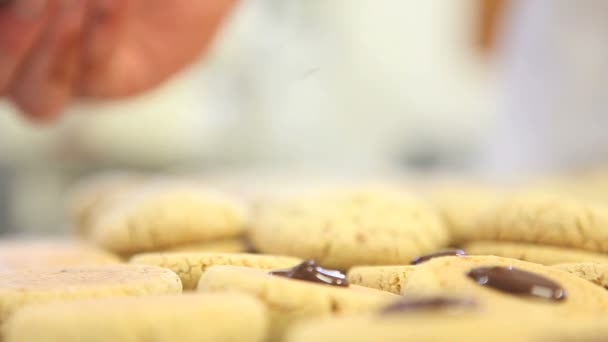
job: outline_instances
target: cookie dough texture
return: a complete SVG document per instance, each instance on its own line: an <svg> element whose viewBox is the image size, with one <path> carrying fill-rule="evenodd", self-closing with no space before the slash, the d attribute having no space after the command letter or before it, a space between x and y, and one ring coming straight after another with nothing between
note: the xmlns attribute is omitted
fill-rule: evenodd
<svg viewBox="0 0 608 342"><path fill-rule="evenodd" d="M16 270L26 268L31 268L61 266L71 266L93 264L108 264L119 263L119 258L114 255L89 244L78 241L70 240L0 240L0 268L7 270Z"/></svg>
<svg viewBox="0 0 608 342"><path fill-rule="evenodd" d="M608 263L608 254L597 253L573 248L548 246L528 243L504 242L482 241L476 241L468 244L464 246L464 250L470 255L492 255L511 258L546 265L551 265L560 263L579 262L604 262Z"/></svg>
<svg viewBox="0 0 608 342"><path fill-rule="evenodd" d="M201 276L209 267L217 265L223 265L242 266L261 269L274 269L291 267L301 262L299 258L268 255L246 254L212 253L152 253L137 255L132 258L130 262L136 264L144 264L153 265L170 269L180 277L185 290L191 290L195 289Z"/></svg>
<svg viewBox="0 0 608 342"><path fill-rule="evenodd" d="M232 238L216 240L205 242L201 242L187 243L174 246L166 247L156 251L149 251L145 253L170 253L177 252L200 253L248 253L251 249L250 245L244 238L238 237L236 238ZM122 255L124 260L128 260L136 255L143 254L140 252Z"/></svg>
<svg viewBox="0 0 608 342"><path fill-rule="evenodd" d="M201 276L198 286L198 291L223 291L227 290L244 292L255 296L267 305L271 322L269 335L271 341L278 341L290 325L299 320L322 316L371 310L382 306L400 297L390 293L353 285L346 287L340 287L292 279L270 275L265 271L242 267L232 266L216 266L209 269Z"/></svg>
<svg viewBox="0 0 608 342"><path fill-rule="evenodd" d="M574 315L584 313L590 314L595 313L605 314L608 310L608 292L604 289L569 273L555 268L513 259L490 256L462 256L458 257L445 257L433 259L417 266L415 271L410 273L406 282L402 288L403 296L438 295L445 295L468 296L476 299L484 305L494 308L511 308L516 311L521 310L528 312L540 311L545 315L547 310L553 314ZM502 292L492 288L478 284L466 275L472 268L492 266L512 267L541 275L557 283L567 291L567 299L559 302L544 300Z"/></svg>
<svg viewBox="0 0 608 342"><path fill-rule="evenodd" d="M298 323L287 335L286 342L328 341L337 342L359 342L376 341L391 342L414 341L420 342L455 341L485 342L490 341L504 342L521 341L528 342L551 341L602 341L608 338L607 319L596 316L584 316L560 320L557 325L554 316L545 317L533 316L524 312L520 312L501 315L479 315L469 314L448 316L431 313L417 313L384 315L374 314L360 315L314 320Z"/></svg>
<svg viewBox="0 0 608 342"><path fill-rule="evenodd" d="M593 283L608 289L608 263L582 262L584 263L567 263L555 265L553 267L567 272L589 281Z"/></svg>
<svg viewBox="0 0 608 342"><path fill-rule="evenodd" d="M493 208L482 220L482 229L478 240L487 240L531 243L552 246L575 248L596 252L608 252L608 205L597 202L587 201L577 197L547 192L533 192L514 195Z"/></svg>
<svg viewBox="0 0 608 342"><path fill-rule="evenodd" d="M412 257L434 251L448 244L448 233L438 214L422 201L405 193L384 188L375 187L355 190L339 190L298 196L260 205L252 222L251 239L255 247L261 252L316 259L322 266L340 269L346 269L354 265L374 265L407 263Z"/></svg>
<svg viewBox="0 0 608 342"><path fill-rule="evenodd" d="M84 236L88 235L92 223L100 212L115 199L125 194L141 185L144 181L143 176L131 173L114 171L89 177L74 185L67 195L67 214L73 226L76 233Z"/></svg>
<svg viewBox="0 0 608 342"><path fill-rule="evenodd" d="M267 325L267 316L265 306L254 298L246 295L234 293L219 294L193 294L120 298L109 298L63 303L30 306L20 310L9 319L4 328L6 342L78 342L82 341L99 342L146 342L150 341L211 342L219 341L232 342L264 342Z"/></svg>
<svg viewBox="0 0 608 342"><path fill-rule="evenodd" d="M221 193L210 190L199 185L181 182L161 182L150 184L133 192L117 201L101 215L96 218L91 231L91 239L98 244L114 252L126 254L142 251L157 250L167 247L196 242L205 242L239 236L243 233L247 219L246 208L242 203Z"/></svg>
<svg viewBox="0 0 608 342"><path fill-rule="evenodd" d="M479 235L480 223L480 219L487 211L491 209L501 201L505 195L502 190L471 184L449 184L435 187L429 195L432 204L437 207L443 219L450 234L451 242L456 244L477 239Z"/></svg>
<svg viewBox="0 0 608 342"><path fill-rule="evenodd" d="M401 294L401 288L406 281L409 273L415 270L415 266L403 265L405 266L363 266L351 268L348 272L348 280L350 284L372 288L397 294Z"/></svg>
<svg viewBox="0 0 608 342"><path fill-rule="evenodd" d="M153 266L131 265L109 265L107 266L86 266L59 268L45 268L0 272L0 323L4 321L12 312L27 305L34 304L73 300L96 297L133 296L151 294L164 294L181 293L182 287L179 277L170 270Z"/></svg>

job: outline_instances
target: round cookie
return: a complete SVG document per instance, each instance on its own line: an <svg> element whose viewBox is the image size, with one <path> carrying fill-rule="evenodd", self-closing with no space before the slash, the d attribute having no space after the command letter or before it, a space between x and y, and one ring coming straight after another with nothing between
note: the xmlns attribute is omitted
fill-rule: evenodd
<svg viewBox="0 0 608 342"><path fill-rule="evenodd" d="M402 287L403 296L440 295L470 296L482 303L491 303L491 307L511 307L515 310L549 312L556 314L572 315L584 313L608 313L608 294L605 290L567 272L546 266L526 262L518 260L491 256L451 256L433 259L416 266L415 270L409 273L407 281ZM513 272L502 272L497 275L484 275L478 272L483 269L493 269L494 267L509 268L530 273L535 277L540 276L553 284L546 285L526 275L527 281L535 281L534 285L528 288L522 285L522 278L508 278L518 275ZM512 291L500 291L495 287L480 285L494 283L498 286ZM530 292L522 293L513 293L517 290L525 290ZM541 299L530 294L548 296ZM555 286L555 290L548 290Z"/></svg>
<svg viewBox="0 0 608 342"><path fill-rule="evenodd" d="M578 197L545 192L532 192L514 195L502 202L484 216L480 232L479 240L492 240L508 242L520 242L582 249L597 252L608 252L608 204L586 201Z"/></svg>
<svg viewBox="0 0 608 342"><path fill-rule="evenodd" d="M198 243L188 243L166 248L161 252L204 252L233 253L246 253L251 249L249 242L242 238L230 238L228 239L224 239Z"/></svg>
<svg viewBox="0 0 608 342"><path fill-rule="evenodd" d="M608 319L598 316L584 316L565 319L561 317L532 315L525 312L511 312L494 316L469 314L459 315L441 315L431 312L387 315L379 314L367 314L317 319L299 323L291 328L284 342L330 341L335 342L363 342L374 341L391 342L414 341L419 342L456 341L479 342L510 342L515 341L528 342L551 341L605 341L608 337Z"/></svg>
<svg viewBox="0 0 608 342"><path fill-rule="evenodd" d="M236 238L232 238L209 241L210 242L187 243L163 248L159 250L148 251L145 253L170 253L177 252L200 253L251 253L251 247L249 242L243 238L240 237ZM123 254L122 256L124 260L128 260L135 256L135 255L142 254L141 252L130 254Z"/></svg>
<svg viewBox="0 0 608 342"><path fill-rule="evenodd" d="M104 207L108 205L112 200L121 196L141 185L143 181L143 176L127 172L119 172L115 171L88 177L74 185L67 195L67 214L74 227L76 233L84 236L88 235L91 223Z"/></svg>
<svg viewBox="0 0 608 342"><path fill-rule="evenodd" d="M272 269L290 267L300 263L302 260L293 257L275 256L271 255L216 253L149 253L134 256L129 263L153 265L170 269L176 273L180 278L185 290L191 290L195 289L201 276L209 267L217 265L222 265L243 266L262 269Z"/></svg>
<svg viewBox="0 0 608 342"><path fill-rule="evenodd" d="M234 266L214 266L209 269L201 276L198 286L198 291L217 291L234 290L248 293L254 295L267 305L271 322L269 334L269 341L279 341L288 327L296 321L313 317L369 310L382 306L399 297L390 293L353 285L348 287L334 286L270 275L269 272L250 268Z"/></svg>
<svg viewBox="0 0 608 342"><path fill-rule="evenodd" d="M94 246L79 241L69 240L0 240L0 268L7 270L16 270L26 268L38 267L69 266L92 264L111 264L120 262L118 257Z"/></svg>
<svg viewBox="0 0 608 342"><path fill-rule="evenodd" d="M580 249L550 246L526 243L508 242L480 241L465 244L464 249L471 255L492 255L511 258L546 265L551 265L560 263L575 262L608 262L608 255L599 253L591 252Z"/></svg>
<svg viewBox="0 0 608 342"><path fill-rule="evenodd" d="M93 342L136 341L146 342L150 341L211 342L219 341L230 342L262 342L265 338L267 326L267 314L264 305L251 296L235 293L218 293L216 294L193 294L120 298L109 298L30 306L16 312L6 323L4 327L5 342L77 342L84 341Z"/></svg>
<svg viewBox="0 0 608 342"><path fill-rule="evenodd" d="M401 266L364 266L354 267L348 270L348 280L350 284L372 288L397 294L401 294L401 289L406 280L409 273L415 270L415 266L407 265Z"/></svg>
<svg viewBox="0 0 608 342"><path fill-rule="evenodd" d="M503 199L504 194L500 191L496 189L485 188L478 185L468 184L470 185L448 185L438 186L430 193L429 197L433 205L437 207L445 222L446 226L449 231L452 244L457 244L468 241L475 240L479 235L478 231L480 227L480 217Z"/></svg>
<svg viewBox="0 0 608 342"><path fill-rule="evenodd" d="M204 242L235 237L242 234L247 220L246 209L241 202L198 185L184 182L155 182L131 192L126 196L115 202L93 221L90 237L94 242L112 251L123 254L134 253L140 251L157 250L167 247L196 242Z"/></svg>
<svg viewBox="0 0 608 342"><path fill-rule="evenodd" d="M553 267L567 272L589 281L593 283L608 289L608 263L582 262L584 263L567 263L554 265Z"/></svg>
<svg viewBox="0 0 608 342"><path fill-rule="evenodd" d="M437 213L422 201L405 193L384 188L363 188L358 190L346 190L298 196L261 205L253 220L250 234L251 240L256 249L265 253L288 255L317 259L319 263L331 268L346 269L354 265L372 265L397 264L408 262L412 257L435 250L447 244L448 240L448 233Z"/></svg>
<svg viewBox="0 0 608 342"><path fill-rule="evenodd" d="M19 271L0 271L0 324L12 313L19 308L32 304L65 301L95 297L130 296L152 294L163 294L180 293L182 289L181 281L177 275L168 269L153 266L131 265L118 265L43 268L27 269Z"/></svg>

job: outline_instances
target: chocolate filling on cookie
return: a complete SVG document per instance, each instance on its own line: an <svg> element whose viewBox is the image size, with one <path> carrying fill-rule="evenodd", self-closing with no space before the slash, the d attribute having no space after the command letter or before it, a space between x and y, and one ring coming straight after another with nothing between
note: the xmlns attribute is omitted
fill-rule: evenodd
<svg viewBox="0 0 608 342"><path fill-rule="evenodd" d="M555 301L560 301L565 299L567 295L566 290L557 283L542 276L537 274L509 267L480 267L472 269L467 274L468 277L474 280L481 285L490 287L503 292L520 295L525 295L537 297Z"/></svg>
<svg viewBox="0 0 608 342"><path fill-rule="evenodd" d="M447 256L459 256L466 255L465 251L460 249L449 249L445 250L442 250L437 252L424 255L416 257L410 262L411 265L415 265L420 264L434 258L442 257Z"/></svg>
<svg viewBox="0 0 608 342"><path fill-rule="evenodd" d="M468 298L433 297L432 297L427 298L407 299L402 299L394 303L389 305L382 309L381 313L384 314L401 313L406 312L426 310L436 310L465 307L472 307L476 306L475 300Z"/></svg>
<svg viewBox="0 0 608 342"><path fill-rule="evenodd" d="M322 268L313 260L305 260L305 261L291 268L275 270L270 272L269 274L273 275L286 277L301 280L325 284L329 285L346 287L349 285L345 274L337 270L331 270Z"/></svg>

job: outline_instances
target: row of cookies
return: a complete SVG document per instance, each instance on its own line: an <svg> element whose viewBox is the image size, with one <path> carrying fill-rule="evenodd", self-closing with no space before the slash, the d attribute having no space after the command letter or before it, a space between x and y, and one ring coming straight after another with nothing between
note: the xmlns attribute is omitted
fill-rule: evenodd
<svg viewBox="0 0 608 342"><path fill-rule="evenodd" d="M111 252L126 258L138 253L153 251L207 251L240 252L246 251L249 247L243 238L249 214L247 206L239 199L226 193L214 190L194 180L163 177L147 177L125 173L111 173L94 177L79 184L71 191L67 207L72 226L79 236Z"/></svg>
<svg viewBox="0 0 608 342"><path fill-rule="evenodd" d="M590 265L578 264L571 268L550 267L507 258L488 256L467 256L459 252L452 256L447 253L436 253L416 258L414 265L353 267L346 276L339 271L324 269L311 260L275 261L293 266L287 268L267 270L274 261L271 255L203 253L166 253L163 257L190 258L192 276L174 274L170 269L140 264L137 257L129 264L73 266L62 267L39 265L20 270L0 270L0 320L4 341L169 341L177 339L183 341L367 341L374 340L393 341L488 340L519 340L530 341L608 339L605 316L608 309L608 293L601 287L579 277L590 275ZM192 279L198 276L194 293L182 294L181 279ZM595 265L595 275L607 276L608 269L603 265ZM394 282L395 276L399 284L392 289L380 285Z"/></svg>
<svg viewBox="0 0 608 342"><path fill-rule="evenodd" d="M71 241L3 241L2 245L12 250L9 258L0 257L0 265L8 265L12 259L27 256L32 249L43 245L44 249L37 250L35 257L24 258L18 266L0 268L0 340L7 341L220 341L279 341L291 324L304 319L374 309L391 302L397 295L378 290L348 285L345 275L336 271L326 270L312 263L293 258L253 254L190 253L176 252L156 255L152 253L135 257L128 265L120 261L100 259L94 247ZM195 282L196 292L182 294L182 279ZM166 268L150 265L162 260L167 262L172 256L175 263L169 261ZM181 260L191 265L186 269L181 268ZM57 253L64 253L62 258L50 258ZM286 269L277 269L280 265L291 266Z"/></svg>
<svg viewBox="0 0 608 342"><path fill-rule="evenodd" d="M448 245L449 237L446 228L436 210L418 197L403 191L393 190L385 186L363 187L304 193L289 197L273 198L250 205L236 197L212 189L192 180L127 178L114 175L80 187L75 191L69 206L73 224L81 236L104 249L127 258L137 254L160 251L193 251L244 252L252 249L263 253L315 259L326 266L344 270L354 265L375 264L396 264L405 262L417 255L428 253Z"/></svg>

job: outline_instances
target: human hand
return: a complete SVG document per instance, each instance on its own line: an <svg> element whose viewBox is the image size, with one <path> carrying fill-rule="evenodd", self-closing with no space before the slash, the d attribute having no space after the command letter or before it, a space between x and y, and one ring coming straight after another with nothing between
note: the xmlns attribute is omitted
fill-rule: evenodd
<svg viewBox="0 0 608 342"><path fill-rule="evenodd" d="M129 96L149 89L164 81L181 68L195 60L208 46L221 22L236 0L11 0L0 0L0 96L7 95L30 117L38 119L48 119L54 117L74 97L105 98L115 98Z"/></svg>

